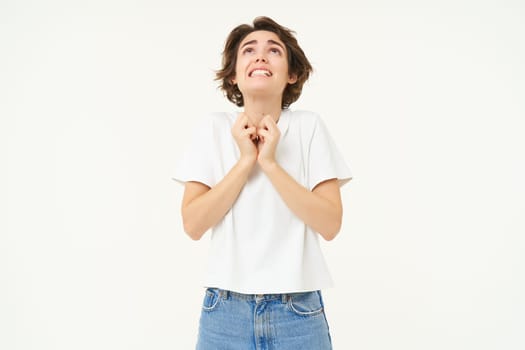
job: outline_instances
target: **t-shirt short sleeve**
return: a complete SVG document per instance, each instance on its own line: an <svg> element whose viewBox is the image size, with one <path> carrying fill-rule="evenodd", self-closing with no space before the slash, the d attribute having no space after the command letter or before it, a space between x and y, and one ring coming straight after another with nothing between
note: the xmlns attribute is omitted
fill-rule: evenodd
<svg viewBox="0 0 525 350"><path fill-rule="evenodd" d="M316 121L309 148L308 175L308 186L309 190L313 190L315 186L324 181L335 178L339 179L339 186L342 186L352 179L352 174L348 166L331 136L325 124L321 118L317 116Z"/></svg>
<svg viewBox="0 0 525 350"><path fill-rule="evenodd" d="M214 186L217 183L214 175L214 166L216 147L214 147L214 142L215 138L213 126L214 126L213 120L211 115L201 118L196 124L189 142L185 147L181 157L176 161L172 175L172 179L181 184L183 184L188 181L195 181L200 182L210 187Z"/></svg>

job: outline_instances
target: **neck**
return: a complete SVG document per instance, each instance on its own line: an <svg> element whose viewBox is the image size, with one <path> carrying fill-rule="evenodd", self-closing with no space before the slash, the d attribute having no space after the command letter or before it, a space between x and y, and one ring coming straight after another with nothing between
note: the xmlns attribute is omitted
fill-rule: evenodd
<svg viewBox="0 0 525 350"><path fill-rule="evenodd" d="M259 124L263 117L267 115L271 116L276 123L280 116L282 110L281 106L282 98L261 98L263 97L253 98L248 97L244 99L244 111L255 124Z"/></svg>

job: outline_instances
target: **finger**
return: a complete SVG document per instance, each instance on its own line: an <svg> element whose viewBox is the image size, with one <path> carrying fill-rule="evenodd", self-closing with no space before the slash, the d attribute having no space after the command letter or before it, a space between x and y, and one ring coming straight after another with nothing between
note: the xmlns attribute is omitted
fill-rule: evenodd
<svg viewBox="0 0 525 350"><path fill-rule="evenodd" d="M235 122L236 125L242 125L246 124L249 119L247 115L246 114L241 112L238 116Z"/></svg>
<svg viewBox="0 0 525 350"><path fill-rule="evenodd" d="M263 128L267 130L273 130L277 127L275 122L271 116L269 115L267 115L260 121L259 126L261 128Z"/></svg>
<svg viewBox="0 0 525 350"><path fill-rule="evenodd" d="M271 140L269 132L265 130L261 129L259 129L257 133L258 136L260 141L265 142L267 141L265 140Z"/></svg>
<svg viewBox="0 0 525 350"><path fill-rule="evenodd" d="M245 130L249 128L254 128L255 130L255 126L246 118L242 118L235 123L234 128L235 129L241 131Z"/></svg>
<svg viewBox="0 0 525 350"><path fill-rule="evenodd" d="M278 128L270 129L259 128L258 131L263 137L274 140L279 140L281 135L280 132L280 130Z"/></svg>
<svg viewBox="0 0 525 350"><path fill-rule="evenodd" d="M254 127L255 129L255 126L247 117L243 124L245 129L250 127Z"/></svg>
<svg viewBox="0 0 525 350"><path fill-rule="evenodd" d="M249 127L249 123L248 119L246 115L242 114L239 119L239 124L244 128L245 128Z"/></svg>
<svg viewBox="0 0 525 350"><path fill-rule="evenodd" d="M252 126L253 127L248 127L243 130L242 133L244 135L248 135L253 136L251 135L256 135L256 128Z"/></svg>
<svg viewBox="0 0 525 350"><path fill-rule="evenodd" d="M271 132L270 131L265 129L260 128L258 129L257 130L257 134L262 137L264 138L269 137L271 136Z"/></svg>
<svg viewBox="0 0 525 350"><path fill-rule="evenodd" d="M252 118L248 115L246 113L242 112L240 116L241 119L242 117L243 122L255 126L255 125L252 120Z"/></svg>

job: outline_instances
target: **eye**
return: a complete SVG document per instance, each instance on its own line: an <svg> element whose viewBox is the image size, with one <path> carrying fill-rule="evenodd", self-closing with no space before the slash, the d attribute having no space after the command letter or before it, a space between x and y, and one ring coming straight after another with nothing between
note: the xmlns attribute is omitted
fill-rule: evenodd
<svg viewBox="0 0 525 350"><path fill-rule="evenodd" d="M273 47L275 48L271 48L270 51L272 53L280 55L281 54L281 50L277 48Z"/></svg>
<svg viewBox="0 0 525 350"><path fill-rule="evenodd" d="M254 49L251 47L247 47L243 49L242 52L243 54L252 53L254 52Z"/></svg>

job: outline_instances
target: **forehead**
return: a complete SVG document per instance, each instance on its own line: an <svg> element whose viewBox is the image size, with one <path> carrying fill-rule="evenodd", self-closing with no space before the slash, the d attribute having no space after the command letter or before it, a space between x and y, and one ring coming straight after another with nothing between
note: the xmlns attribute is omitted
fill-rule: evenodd
<svg viewBox="0 0 525 350"><path fill-rule="evenodd" d="M259 43L267 43L269 39L275 41L279 43L284 47L284 43L279 39L278 35L273 32L268 31L264 30L258 30L253 32L249 34L241 41L240 46L241 48L244 43L255 40Z"/></svg>

